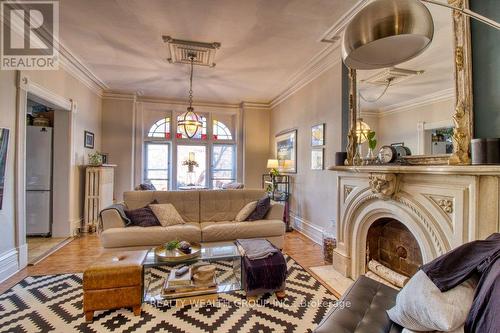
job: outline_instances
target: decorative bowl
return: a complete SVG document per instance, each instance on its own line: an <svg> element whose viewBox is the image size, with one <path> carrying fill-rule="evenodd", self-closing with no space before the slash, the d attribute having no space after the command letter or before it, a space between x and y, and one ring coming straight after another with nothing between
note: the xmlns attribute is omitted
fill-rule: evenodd
<svg viewBox="0 0 500 333"><path fill-rule="evenodd" d="M191 260L200 256L201 252L201 245L196 243L191 243L191 253L184 253L178 249L169 250L163 245L156 247L154 251L155 252L155 256L158 261L174 263L178 263Z"/></svg>

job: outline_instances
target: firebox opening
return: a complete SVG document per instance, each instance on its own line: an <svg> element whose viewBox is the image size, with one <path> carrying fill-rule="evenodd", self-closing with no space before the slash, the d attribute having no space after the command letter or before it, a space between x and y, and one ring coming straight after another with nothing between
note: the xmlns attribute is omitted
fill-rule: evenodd
<svg viewBox="0 0 500 333"><path fill-rule="evenodd" d="M414 275L422 264L422 254L416 239L409 229L403 223L391 218L383 218L378 220L369 227L367 238L367 266L370 260L375 260L398 273L410 277Z"/></svg>

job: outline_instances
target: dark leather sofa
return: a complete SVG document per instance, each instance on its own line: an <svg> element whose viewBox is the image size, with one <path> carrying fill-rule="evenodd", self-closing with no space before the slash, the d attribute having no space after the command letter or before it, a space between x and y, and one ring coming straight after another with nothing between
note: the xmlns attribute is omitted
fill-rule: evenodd
<svg viewBox="0 0 500 333"><path fill-rule="evenodd" d="M389 309L394 306L398 292L397 290L380 283L362 275L346 292L336 307L332 308L326 315L314 332L317 333L401 333L403 328L391 321L386 312Z"/></svg>

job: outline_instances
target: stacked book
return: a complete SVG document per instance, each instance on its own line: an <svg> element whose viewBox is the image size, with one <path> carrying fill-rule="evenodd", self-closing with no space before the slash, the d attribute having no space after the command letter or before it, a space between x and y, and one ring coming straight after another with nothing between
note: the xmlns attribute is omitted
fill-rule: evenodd
<svg viewBox="0 0 500 333"><path fill-rule="evenodd" d="M186 273L180 276L176 276L176 269L172 269L169 275L165 280L162 291L162 296L168 299L193 296L202 294L215 293L217 292L217 286L215 277L209 281L202 283L195 283L193 280L192 267Z"/></svg>

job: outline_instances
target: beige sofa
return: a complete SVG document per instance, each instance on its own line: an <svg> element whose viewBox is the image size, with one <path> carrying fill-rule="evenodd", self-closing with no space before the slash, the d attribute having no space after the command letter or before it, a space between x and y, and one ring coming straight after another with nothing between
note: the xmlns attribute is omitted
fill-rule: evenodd
<svg viewBox="0 0 500 333"><path fill-rule="evenodd" d="M133 191L124 193L124 201L125 209L134 209L146 206L155 199L160 203L172 203L187 224L164 227L160 226L152 227L125 227L123 222L117 210L104 210L101 215L102 222L101 243L105 249L115 249L119 248L138 249L160 245L172 240L185 240L191 242L215 242L235 240L239 238L265 238L281 249L284 241L285 225L282 220L283 214L283 205L273 204L265 219L256 221L234 222L235 217L242 207L248 203L260 199L266 193L262 190L245 189L241 190L174 191Z"/></svg>

